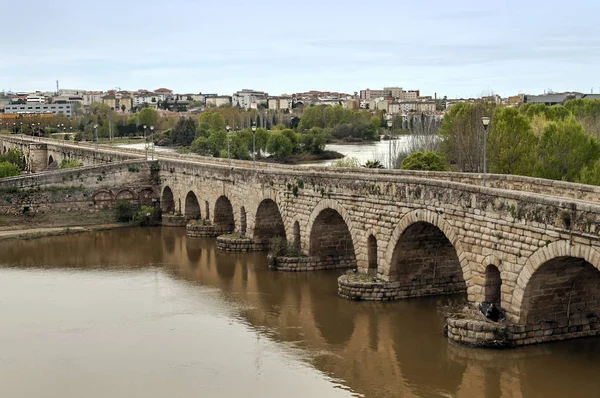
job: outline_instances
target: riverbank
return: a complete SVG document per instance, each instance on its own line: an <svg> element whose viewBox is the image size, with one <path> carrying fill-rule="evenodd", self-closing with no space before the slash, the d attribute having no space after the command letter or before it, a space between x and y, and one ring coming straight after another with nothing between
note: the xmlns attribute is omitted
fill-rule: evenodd
<svg viewBox="0 0 600 398"><path fill-rule="evenodd" d="M42 213L34 213L19 215L4 214L0 215L0 241L14 239L32 239L47 236L63 235L90 231L111 229L123 227L127 227L128 224L115 222L115 213L109 209L96 212Z"/></svg>

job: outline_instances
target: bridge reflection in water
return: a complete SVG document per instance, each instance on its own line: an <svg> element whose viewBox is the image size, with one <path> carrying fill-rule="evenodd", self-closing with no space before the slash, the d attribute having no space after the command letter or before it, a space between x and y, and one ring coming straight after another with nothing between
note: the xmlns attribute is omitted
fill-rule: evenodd
<svg viewBox="0 0 600 398"><path fill-rule="evenodd" d="M342 271L327 271L320 273L278 273L267 270L265 253L236 254L217 252L215 240L187 238L183 229L156 228L152 229L127 229L26 241L4 242L0 248L0 264L22 268L75 269L98 279L102 283L103 270L125 270L124 279L132 272L147 272L149 265L154 265L161 278L174 281L185 290L213 288L219 301L233 310L226 315L247 325L269 340L285 346L316 368L356 393L369 397L419 397L442 396L465 397L529 397L600 396L600 360L600 340L584 339L505 351L485 351L459 347L448 343L441 333L443 322L436 309L439 304L458 299L462 296L433 297L393 302L350 302L336 296L336 280ZM196 294L193 306L204 306L205 294ZM238 356L248 355L250 348L241 353L223 352L234 360ZM160 345L160 331L147 331L156 336ZM0 370L11 366L0 362ZM261 353L252 353L258 362ZM235 383L236 376L232 373L230 382ZM149 379L147 388L151 389L153 381ZM156 356L153 360L160 362L163 358Z"/></svg>

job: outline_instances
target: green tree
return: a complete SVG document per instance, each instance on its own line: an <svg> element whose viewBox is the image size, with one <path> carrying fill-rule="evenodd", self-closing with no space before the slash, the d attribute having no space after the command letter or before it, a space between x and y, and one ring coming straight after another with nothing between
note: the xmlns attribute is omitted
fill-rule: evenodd
<svg viewBox="0 0 600 398"><path fill-rule="evenodd" d="M597 140L586 134L581 124L577 123L574 118L570 118L563 121L550 122L545 128L539 146L538 155L537 174L539 177L557 180L576 181L584 167L592 165L600 156L600 145Z"/></svg>
<svg viewBox="0 0 600 398"><path fill-rule="evenodd" d="M585 184L594 185L600 186L600 159L592 165L584 166L580 173L579 177L578 182Z"/></svg>
<svg viewBox="0 0 600 398"><path fill-rule="evenodd" d="M453 106L445 115L440 129L441 143L441 150L446 159L456 164L461 171L470 172L481 172L483 168L483 133L482 116L492 116L495 105L490 102L473 104L469 103L459 103Z"/></svg>
<svg viewBox="0 0 600 398"><path fill-rule="evenodd" d="M178 145L187 147L191 145L195 138L196 134L196 123L193 119L189 118L181 118L175 127L172 136L172 140L174 145Z"/></svg>
<svg viewBox="0 0 600 398"><path fill-rule="evenodd" d="M61 169L66 169L82 167L83 165L84 164L74 159L71 160L63 159L60 164L59 167Z"/></svg>
<svg viewBox="0 0 600 398"><path fill-rule="evenodd" d="M488 136L488 161L490 166L489 170L493 173L504 174L510 174L531 175L535 161L537 138L532 131L529 120L515 108L499 108L495 111Z"/></svg>
<svg viewBox="0 0 600 398"><path fill-rule="evenodd" d="M281 160L291 155L293 150L293 144L288 137L279 131L278 131L271 134L267 143L267 151L277 159Z"/></svg>
<svg viewBox="0 0 600 398"><path fill-rule="evenodd" d="M0 163L0 178L2 178L14 176L18 176L21 172L20 168L16 165L12 163L4 161Z"/></svg>
<svg viewBox="0 0 600 398"><path fill-rule="evenodd" d="M0 162L7 162L17 166L21 171L26 169L26 164L24 154L21 150L15 148L11 148L5 153L0 156Z"/></svg>
<svg viewBox="0 0 600 398"><path fill-rule="evenodd" d="M207 123L212 129L219 130L224 130L226 126L225 118L219 111L213 110L203 112L200 116L200 123Z"/></svg>
<svg viewBox="0 0 600 398"><path fill-rule="evenodd" d="M301 131L310 129L314 127L318 127L322 128L326 127L323 115L323 108L319 106L315 106L313 107L309 107L304 110L301 116L300 121L298 128Z"/></svg>
<svg viewBox="0 0 600 398"><path fill-rule="evenodd" d="M443 156L433 151L427 151L425 152L414 152L407 157L402 161L401 168L405 170L416 170L439 171L447 171L449 168L447 163Z"/></svg>
<svg viewBox="0 0 600 398"><path fill-rule="evenodd" d="M151 108L143 108L137 115L137 120L139 125L145 125L149 128L151 126L157 126L158 118L159 120L159 115L157 111Z"/></svg>

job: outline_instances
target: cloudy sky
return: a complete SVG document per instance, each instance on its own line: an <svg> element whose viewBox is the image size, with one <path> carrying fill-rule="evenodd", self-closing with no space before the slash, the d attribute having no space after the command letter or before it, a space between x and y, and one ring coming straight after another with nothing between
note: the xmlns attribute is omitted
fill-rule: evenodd
<svg viewBox="0 0 600 398"><path fill-rule="evenodd" d="M600 3L596 0L496 0L492 1L448 0L318 0L291 1L193 0L59 0L0 0L0 11L3 34L0 49L0 91L53 90L58 79L62 88L107 90L117 87L129 89L168 87L178 92L229 93L244 88L264 90L273 95L311 90L353 92L361 89L394 86L421 90L424 95L473 96L494 92L503 95L569 90L600 92Z"/></svg>

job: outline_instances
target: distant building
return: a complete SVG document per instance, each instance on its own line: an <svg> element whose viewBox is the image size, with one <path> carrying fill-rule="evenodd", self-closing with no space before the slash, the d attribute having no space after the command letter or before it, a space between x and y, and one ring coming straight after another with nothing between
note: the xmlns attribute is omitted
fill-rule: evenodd
<svg viewBox="0 0 600 398"><path fill-rule="evenodd" d="M524 95L524 103L540 104L544 104L547 106L559 105L563 105L567 100L574 99L578 96L572 93L563 93L559 94L555 94L533 95Z"/></svg>
<svg viewBox="0 0 600 398"><path fill-rule="evenodd" d="M111 93L101 98L102 102L107 105L112 109L118 111L122 111L124 106L124 112L129 112L132 107L132 98L118 93Z"/></svg>
<svg viewBox="0 0 600 398"><path fill-rule="evenodd" d="M232 102L233 106L238 106L242 108L249 109L255 109L261 104L267 105L268 99L268 94L265 92L249 89L243 89L233 94L232 98Z"/></svg>
<svg viewBox="0 0 600 398"><path fill-rule="evenodd" d="M104 92L86 92L82 97L83 102L83 106L88 107L92 105L93 103L97 103L102 102L102 97L104 96Z"/></svg>
<svg viewBox="0 0 600 398"><path fill-rule="evenodd" d="M400 96L399 98L404 101L416 101L420 96L420 90L410 90L406 91L403 91Z"/></svg>
<svg viewBox="0 0 600 398"><path fill-rule="evenodd" d="M29 103L46 103L47 101L45 96L41 95L31 94L26 97L26 102Z"/></svg>
<svg viewBox="0 0 600 398"><path fill-rule="evenodd" d="M220 96L216 95L218 96L212 96L208 97L208 95L205 100L206 104L206 107L212 107L231 106L232 104L232 97L228 96Z"/></svg>
<svg viewBox="0 0 600 398"><path fill-rule="evenodd" d="M30 104L12 104L3 106L5 114L44 114L42 113L50 114L50 113L56 116L63 115L70 118L74 115L74 110L75 104L67 103L39 104L28 103Z"/></svg>

